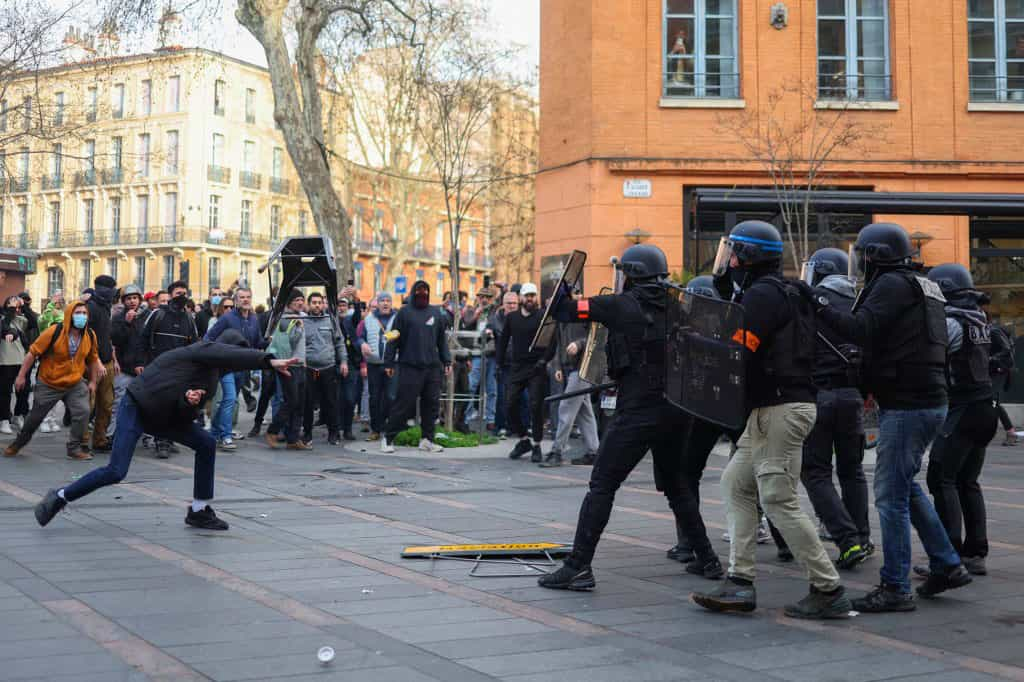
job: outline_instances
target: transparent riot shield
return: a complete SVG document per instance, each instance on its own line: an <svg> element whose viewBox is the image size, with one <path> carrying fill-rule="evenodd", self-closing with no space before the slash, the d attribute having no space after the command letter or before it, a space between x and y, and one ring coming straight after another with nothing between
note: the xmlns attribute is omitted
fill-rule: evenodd
<svg viewBox="0 0 1024 682"><path fill-rule="evenodd" d="M669 402L696 417L734 431L745 428L745 377L743 308L737 304L672 288L668 299L665 397Z"/></svg>
<svg viewBox="0 0 1024 682"><path fill-rule="evenodd" d="M579 283L586 260L587 255L584 251L574 250L566 263L549 299L539 327L531 344L530 349L547 347L551 343L558 324L552 317L552 312L560 301L563 291L567 288L572 289Z"/></svg>
<svg viewBox="0 0 1024 682"><path fill-rule="evenodd" d="M607 352L608 330L605 326L597 323L590 323L586 343L582 351L579 374L580 378L589 383L595 385L603 384L611 381L607 375L608 363ZM610 288L604 287L599 294L604 295L612 293Z"/></svg>

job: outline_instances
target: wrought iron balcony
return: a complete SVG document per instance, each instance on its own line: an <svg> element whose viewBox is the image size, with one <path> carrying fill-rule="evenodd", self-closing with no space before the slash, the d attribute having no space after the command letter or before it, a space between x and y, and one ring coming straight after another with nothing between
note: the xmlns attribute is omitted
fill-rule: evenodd
<svg viewBox="0 0 1024 682"><path fill-rule="evenodd" d="M248 171L241 171L239 174L239 182L240 186L252 189L259 189L261 185L261 174Z"/></svg>
<svg viewBox="0 0 1024 682"><path fill-rule="evenodd" d="M41 179L41 186L42 190L54 190L62 188L62 175L58 173L56 174L44 175Z"/></svg>
<svg viewBox="0 0 1024 682"><path fill-rule="evenodd" d="M222 183L230 183L231 175L231 169L226 167L214 165L208 165L208 178L210 181Z"/></svg>
<svg viewBox="0 0 1024 682"><path fill-rule="evenodd" d="M288 179L275 177L270 177L270 191L279 194L290 194L290 183Z"/></svg>
<svg viewBox="0 0 1024 682"><path fill-rule="evenodd" d="M24 193L29 191L30 181L28 177L23 177L19 178L9 178L9 191L12 193Z"/></svg>
<svg viewBox="0 0 1024 682"><path fill-rule="evenodd" d="M90 170L78 171L75 174L75 187L79 187L96 186L96 174L95 169L88 169Z"/></svg>
<svg viewBox="0 0 1024 682"><path fill-rule="evenodd" d="M106 168L101 170L101 181L103 185L111 185L124 183L124 169L118 167L116 168Z"/></svg>

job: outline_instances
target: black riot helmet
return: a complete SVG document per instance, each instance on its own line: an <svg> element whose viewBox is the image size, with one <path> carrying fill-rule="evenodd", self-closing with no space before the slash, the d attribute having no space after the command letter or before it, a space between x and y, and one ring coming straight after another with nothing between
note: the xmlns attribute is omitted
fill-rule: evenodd
<svg viewBox="0 0 1024 682"><path fill-rule="evenodd" d="M833 275L847 276L849 272L849 255L840 249L830 247L821 249L813 253L809 259L803 264L801 279L811 286L816 286L826 277Z"/></svg>
<svg viewBox="0 0 1024 682"><path fill-rule="evenodd" d="M777 269L783 257L783 241L779 232L772 224L762 221L750 220L739 223L731 230L729 235L721 238L712 274L718 276L723 275L729 268L731 257L735 255L740 265L740 270L763 269Z"/></svg>
<svg viewBox="0 0 1024 682"><path fill-rule="evenodd" d="M947 263L933 267L928 274L928 279L938 284L943 294L949 296L967 290L975 290L971 272L965 267L957 263Z"/></svg>
<svg viewBox="0 0 1024 682"><path fill-rule="evenodd" d="M715 288L714 283L714 278L709 275L702 275L693 278L687 283L685 288L687 293L695 294L708 297L717 298L721 297Z"/></svg>
<svg viewBox="0 0 1024 682"><path fill-rule="evenodd" d="M910 263L915 253L908 234L902 226L894 223L873 223L861 229L850 253L850 275L856 277L863 275L866 280L870 280L879 267L891 267Z"/></svg>
<svg viewBox="0 0 1024 682"><path fill-rule="evenodd" d="M619 262L619 268L628 279L635 281L651 280L661 277L665 277L669 274L666 257L663 251L656 246L648 244L637 244L626 249Z"/></svg>

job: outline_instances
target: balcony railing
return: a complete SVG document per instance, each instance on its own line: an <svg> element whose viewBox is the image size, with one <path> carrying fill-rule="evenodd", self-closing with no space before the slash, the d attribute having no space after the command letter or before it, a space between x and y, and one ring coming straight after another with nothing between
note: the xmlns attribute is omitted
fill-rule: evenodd
<svg viewBox="0 0 1024 682"><path fill-rule="evenodd" d="M698 98L719 98L730 99L739 97L739 74L735 73L696 72L687 68L687 60L692 64L692 58L679 59L670 57L667 70L663 75L663 96L667 97Z"/></svg>
<svg viewBox="0 0 1024 682"><path fill-rule="evenodd" d="M971 75L969 79L970 102L1007 102L1024 103L1024 76L1017 75L1004 77Z"/></svg>
<svg viewBox="0 0 1024 682"><path fill-rule="evenodd" d="M89 169L91 170L77 171L75 174L75 187L81 187L96 186L96 176L95 169Z"/></svg>
<svg viewBox="0 0 1024 682"><path fill-rule="evenodd" d="M834 101L889 101L891 97L891 75L848 75L840 73L838 74L820 74L818 80L818 97L823 100Z"/></svg>
<svg viewBox="0 0 1024 682"><path fill-rule="evenodd" d="M226 167L214 165L208 165L208 178L210 181L222 183L230 183L231 175L231 169Z"/></svg>
<svg viewBox="0 0 1024 682"><path fill-rule="evenodd" d="M290 194L290 183L288 179L275 177L271 177L269 182L270 184L270 191L279 194Z"/></svg>
<svg viewBox="0 0 1024 682"><path fill-rule="evenodd" d="M57 235L51 235L47 248L80 247L111 247L157 245L178 245L185 242L198 242L234 248L270 250L273 241L262 235L243 235L236 233L230 233L219 239L210 238L208 228L173 226L152 226L129 229L94 231L64 231ZM17 247L16 235L9 235L6 240L0 237L0 245ZM30 233L26 243L34 243L35 237Z"/></svg>
<svg viewBox="0 0 1024 682"><path fill-rule="evenodd" d="M261 176L260 174L248 171L241 171L239 174L239 182L240 186L252 189L259 189L261 185Z"/></svg>
<svg viewBox="0 0 1024 682"><path fill-rule="evenodd" d="M37 241L38 237L37 233L32 232L30 233L24 233L4 235L0 238L0 247L8 248L28 249L30 244L34 245Z"/></svg>
<svg viewBox="0 0 1024 682"><path fill-rule="evenodd" d="M433 258L432 252L421 246L417 246L412 249L412 256L415 258L424 259L428 259Z"/></svg>
<svg viewBox="0 0 1024 682"><path fill-rule="evenodd" d="M101 170L101 182L105 185L114 185L123 183L124 179L124 168L107 168Z"/></svg>
<svg viewBox="0 0 1024 682"><path fill-rule="evenodd" d="M116 109L112 110L112 118L117 119L123 119L124 117L124 111L123 109L117 110L119 109Z"/></svg>
<svg viewBox="0 0 1024 682"><path fill-rule="evenodd" d="M29 191L30 181L26 176L21 178L9 178L9 191L12 193L24 193Z"/></svg>
<svg viewBox="0 0 1024 682"><path fill-rule="evenodd" d="M41 179L41 186L42 190L54 190L62 188L62 175L58 173L58 174L43 175Z"/></svg>

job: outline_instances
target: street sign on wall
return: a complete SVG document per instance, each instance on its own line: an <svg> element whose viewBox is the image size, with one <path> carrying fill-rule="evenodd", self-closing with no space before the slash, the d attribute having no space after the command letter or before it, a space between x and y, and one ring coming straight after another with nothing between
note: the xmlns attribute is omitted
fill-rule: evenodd
<svg viewBox="0 0 1024 682"><path fill-rule="evenodd" d="M403 294L407 293L407 276L397 276L395 279L395 292L399 294Z"/></svg>
<svg viewBox="0 0 1024 682"><path fill-rule="evenodd" d="M652 195L652 184L650 180L642 179L628 179L623 182L623 196L626 198L650 198Z"/></svg>

